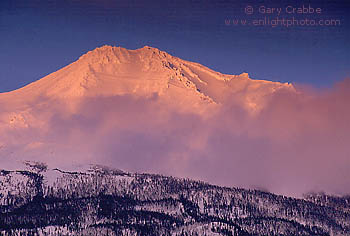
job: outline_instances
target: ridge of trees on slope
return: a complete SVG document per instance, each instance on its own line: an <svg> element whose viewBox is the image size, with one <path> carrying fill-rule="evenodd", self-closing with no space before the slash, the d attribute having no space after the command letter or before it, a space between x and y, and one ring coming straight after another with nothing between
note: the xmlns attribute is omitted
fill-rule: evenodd
<svg viewBox="0 0 350 236"><path fill-rule="evenodd" d="M0 170L0 235L7 235L191 235L350 235L350 214L349 207L350 197L338 197L321 194L311 194L302 199L296 199L255 190L247 190L236 188L219 187L202 182L157 175L132 173L95 166L85 172L69 172L57 169L51 170L61 175L50 185L46 179L47 167L44 163L26 163L28 169L12 171L6 170Z"/></svg>

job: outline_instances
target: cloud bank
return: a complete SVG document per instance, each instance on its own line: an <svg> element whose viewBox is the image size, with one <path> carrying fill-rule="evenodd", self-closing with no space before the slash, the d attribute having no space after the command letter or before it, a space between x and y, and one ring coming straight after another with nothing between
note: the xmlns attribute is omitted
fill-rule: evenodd
<svg viewBox="0 0 350 236"><path fill-rule="evenodd" d="M130 95L85 99L72 111L67 112L67 104L58 103L32 108L31 113L38 122L28 127L0 125L0 150L3 166L14 163L20 159L31 159L46 162L50 165L68 167L74 165L96 163L131 171L156 173L197 179L220 185L263 189L282 194L297 196L310 191L323 191L334 194L350 194L350 124L350 80L346 80L325 91L319 91L306 89L297 94L284 91L278 92L269 97L268 102L260 113L253 115L241 108L234 97L230 97L218 108L212 110L206 115L194 112L182 112L165 105L157 95L146 98L134 97ZM8 111L0 111L0 117L8 116Z"/></svg>

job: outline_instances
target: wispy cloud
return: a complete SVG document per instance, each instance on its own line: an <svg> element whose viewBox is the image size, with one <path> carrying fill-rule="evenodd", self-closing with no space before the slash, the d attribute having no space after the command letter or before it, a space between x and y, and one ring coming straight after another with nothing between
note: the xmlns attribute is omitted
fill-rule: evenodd
<svg viewBox="0 0 350 236"><path fill-rule="evenodd" d="M296 196L309 191L323 191L339 194L349 194L350 164L350 127L348 123L350 119L349 103L350 99L350 80L346 80L327 91L320 91L307 89L297 94L283 91L276 93L269 98L266 106L260 113L253 116L240 107L233 98L226 100L221 107L206 116L193 112L179 111L164 105L159 97L137 98L129 95L88 99L77 106L75 112L67 112L65 103L34 110L35 118L41 121L40 125L27 128L1 127L0 146L5 144L7 148L0 148L2 162L13 162L16 158L33 159L46 162L51 165L63 165L98 163L132 171L150 172L199 179L222 185L268 189L274 192Z"/></svg>

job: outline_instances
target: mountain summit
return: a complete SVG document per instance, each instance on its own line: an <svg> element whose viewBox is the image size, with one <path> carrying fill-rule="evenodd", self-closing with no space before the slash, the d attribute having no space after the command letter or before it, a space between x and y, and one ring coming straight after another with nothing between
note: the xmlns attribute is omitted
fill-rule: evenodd
<svg viewBox="0 0 350 236"><path fill-rule="evenodd" d="M129 50L120 47L104 46L87 53L71 64L41 79L15 91L0 94L0 157L4 157L3 162L13 163L14 159L23 160L43 160L53 162L59 161L63 165L74 161L86 163L88 159L100 162L104 156L113 155L113 157L137 158L146 154L153 158L170 155L166 160L179 162L177 158L185 156L188 150L206 150L211 134L221 119L234 119L243 114L249 118L240 120L237 126L230 121L225 125L236 130L245 123L241 121L257 117L270 100L275 92L282 90L294 93L293 85L276 82L250 79L248 74L230 75L219 73L199 64L180 59L158 49L146 46L135 50ZM238 108L234 114L224 114L233 107ZM108 154L100 154L110 149L114 149ZM124 163L134 163L129 160Z"/></svg>
<svg viewBox="0 0 350 236"><path fill-rule="evenodd" d="M294 90L292 84L250 79L246 72L239 75L227 75L212 70L200 64L180 59L158 49L147 46L134 50L129 50L119 47L103 46L85 54L73 63L43 78L20 89L7 93L0 94L0 102L31 100L44 96L46 100L55 99L67 99L102 96L110 96L130 94L138 96L150 96L156 94L166 100L194 104L218 104L231 97L238 100L244 108L251 110L259 110L264 103L264 97L281 89Z"/></svg>

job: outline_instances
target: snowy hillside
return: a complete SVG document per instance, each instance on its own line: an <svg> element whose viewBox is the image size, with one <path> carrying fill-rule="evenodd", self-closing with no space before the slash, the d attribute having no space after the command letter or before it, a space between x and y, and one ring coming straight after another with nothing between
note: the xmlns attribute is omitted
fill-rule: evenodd
<svg viewBox="0 0 350 236"><path fill-rule="evenodd" d="M29 169L12 171L6 170L0 170L0 235L7 235L153 235L267 235L350 235L350 224L349 197L339 197L323 195L310 195L303 199L295 199L260 191L220 187L201 182L157 175L130 173L99 166L92 166L88 169L76 171L67 171L56 169L46 169L45 165L40 163L30 164ZM56 176L54 181L46 181L54 175Z"/></svg>

